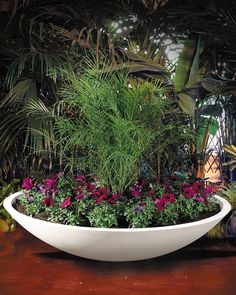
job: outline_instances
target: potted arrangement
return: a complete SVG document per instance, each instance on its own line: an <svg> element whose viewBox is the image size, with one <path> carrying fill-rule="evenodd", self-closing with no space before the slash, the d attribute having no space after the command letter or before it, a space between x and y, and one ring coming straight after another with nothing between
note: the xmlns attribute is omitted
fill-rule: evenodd
<svg viewBox="0 0 236 295"><path fill-rule="evenodd" d="M50 149L60 160L63 171L46 178L42 182L34 181L29 176L22 184L23 191L12 195L4 201L5 208L20 224L36 236L55 247L78 256L99 260L112 261L128 261L146 259L162 255L178 249L192 242L204 234L221 220L230 210L230 204L221 197L213 196L212 188L205 185L203 181L190 179L191 165L188 147L191 143L192 136L187 116L182 113L168 90L159 83L151 81L141 82L131 79L126 69L116 73L102 72L94 68L88 68L80 78L75 70L67 73L63 76L65 81L60 93L62 99L50 110L40 104L32 106L31 112L41 114L45 121L45 126L54 126L46 130L40 130L47 142L50 142Z"/></svg>

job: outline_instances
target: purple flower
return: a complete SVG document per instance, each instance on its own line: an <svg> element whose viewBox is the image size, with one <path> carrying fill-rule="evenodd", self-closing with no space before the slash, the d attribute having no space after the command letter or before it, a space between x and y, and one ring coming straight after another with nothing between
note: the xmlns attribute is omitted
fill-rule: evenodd
<svg viewBox="0 0 236 295"><path fill-rule="evenodd" d="M137 213L141 213L143 211L144 207L145 206L137 206L135 209L136 214Z"/></svg>
<svg viewBox="0 0 236 295"><path fill-rule="evenodd" d="M130 192L132 196L137 198L138 197L141 195L141 191L142 191L141 187L139 185L135 185L130 188Z"/></svg>
<svg viewBox="0 0 236 295"><path fill-rule="evenodd" d="M32 196L29 196L27 199L29 204L33 202L34 200Z"/></svg>
<svg viewBox="0 0 236 295"><path fill-rule="evenodd" d="M71 197L67 196L64 200L61 205L62 210L63 209L70 206L71 204Z"/></svg>
<svg viewBox="0 0 236 295"><path fill-rule="evenodd" d="M20 186L24 189L29 190L33 188L33 186L32 179L28 177L29 178L26 178L23 182L22 186Z"/></svg>

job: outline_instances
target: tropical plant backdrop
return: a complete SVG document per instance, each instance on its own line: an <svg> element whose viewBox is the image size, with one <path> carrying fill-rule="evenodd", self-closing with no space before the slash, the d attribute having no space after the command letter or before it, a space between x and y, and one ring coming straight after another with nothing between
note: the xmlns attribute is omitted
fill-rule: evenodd
<svg viewBox="0 0 236 295"><path fill-rule="evenodd" d="M61 159L51 151L51 142L42 134L41 129L53 130L53 123L48 117L52 107L60 102L61 98L58 91L61 87L63 80L62 71L76 71L78 75L83 75L88 57L92 57L99 65L109 61L109 67L103 71L117 72L125 66L130 76L141 83L145 81L157 81L163 87L168 88L168 97L178 104L179 110L187 116L194 135L188 151L193 171L196 176L201 176L207 153L207 143L210 136L215 135L219 127L219 118L223 115L231 119L229 124L225 125L221 144L235 144L235 85L236 60L235 56L236 22L236 3L232 0L192 0L188 1L176 0L120 0L116 1L104 0L99 1L91 0L66 1L44 0L1 0L0 5L0 68L1 93L0 98L0 178L9 181L15 177L21 178L30 173L44 173L58 168L61 164ZM63 112L73 116L71 109L64 106Z"/></svg>

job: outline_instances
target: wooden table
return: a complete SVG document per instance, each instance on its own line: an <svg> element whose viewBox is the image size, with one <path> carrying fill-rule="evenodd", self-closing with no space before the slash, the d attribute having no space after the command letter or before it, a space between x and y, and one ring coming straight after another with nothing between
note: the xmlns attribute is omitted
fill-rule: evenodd
<svg viewBox="0 0 236 295"><path fill-rule="evenodd" d="M36 294L45 295L82 295L86 294L105 295L156 295L160 294L167 295L236 295L236 241L201 239L189 246L172 254L149 260L137 262L117 263L98 262L84 259L61 252L37 239L18 226L16 231L12 233L0 233L0 295L32 295Z"/></svg>

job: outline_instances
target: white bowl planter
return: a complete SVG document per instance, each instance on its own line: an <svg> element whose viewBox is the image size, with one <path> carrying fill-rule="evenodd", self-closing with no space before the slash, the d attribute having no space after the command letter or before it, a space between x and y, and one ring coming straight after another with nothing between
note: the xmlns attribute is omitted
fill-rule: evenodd
<svg viewBox="0 0 236 295"><path fill-rule="evenodd" d="M214 226L223 219L231 209L230 204L224 199L218 196L214 196L216 200L221 206L221 211L213 216L199 221L177 225L166 226L162 227L142 228L133 229L129 228L115 229L98 228L74 226L60 224L44 221L27 216L14 209L12 205L23 193L18 192L5 199L4 204L5 208L18 223L35 236L54 247L66 252L82 257L96 260L107 261L131 261L147 259L163 255L179 249L189 244L199 238L210 230Z"/></svg>

